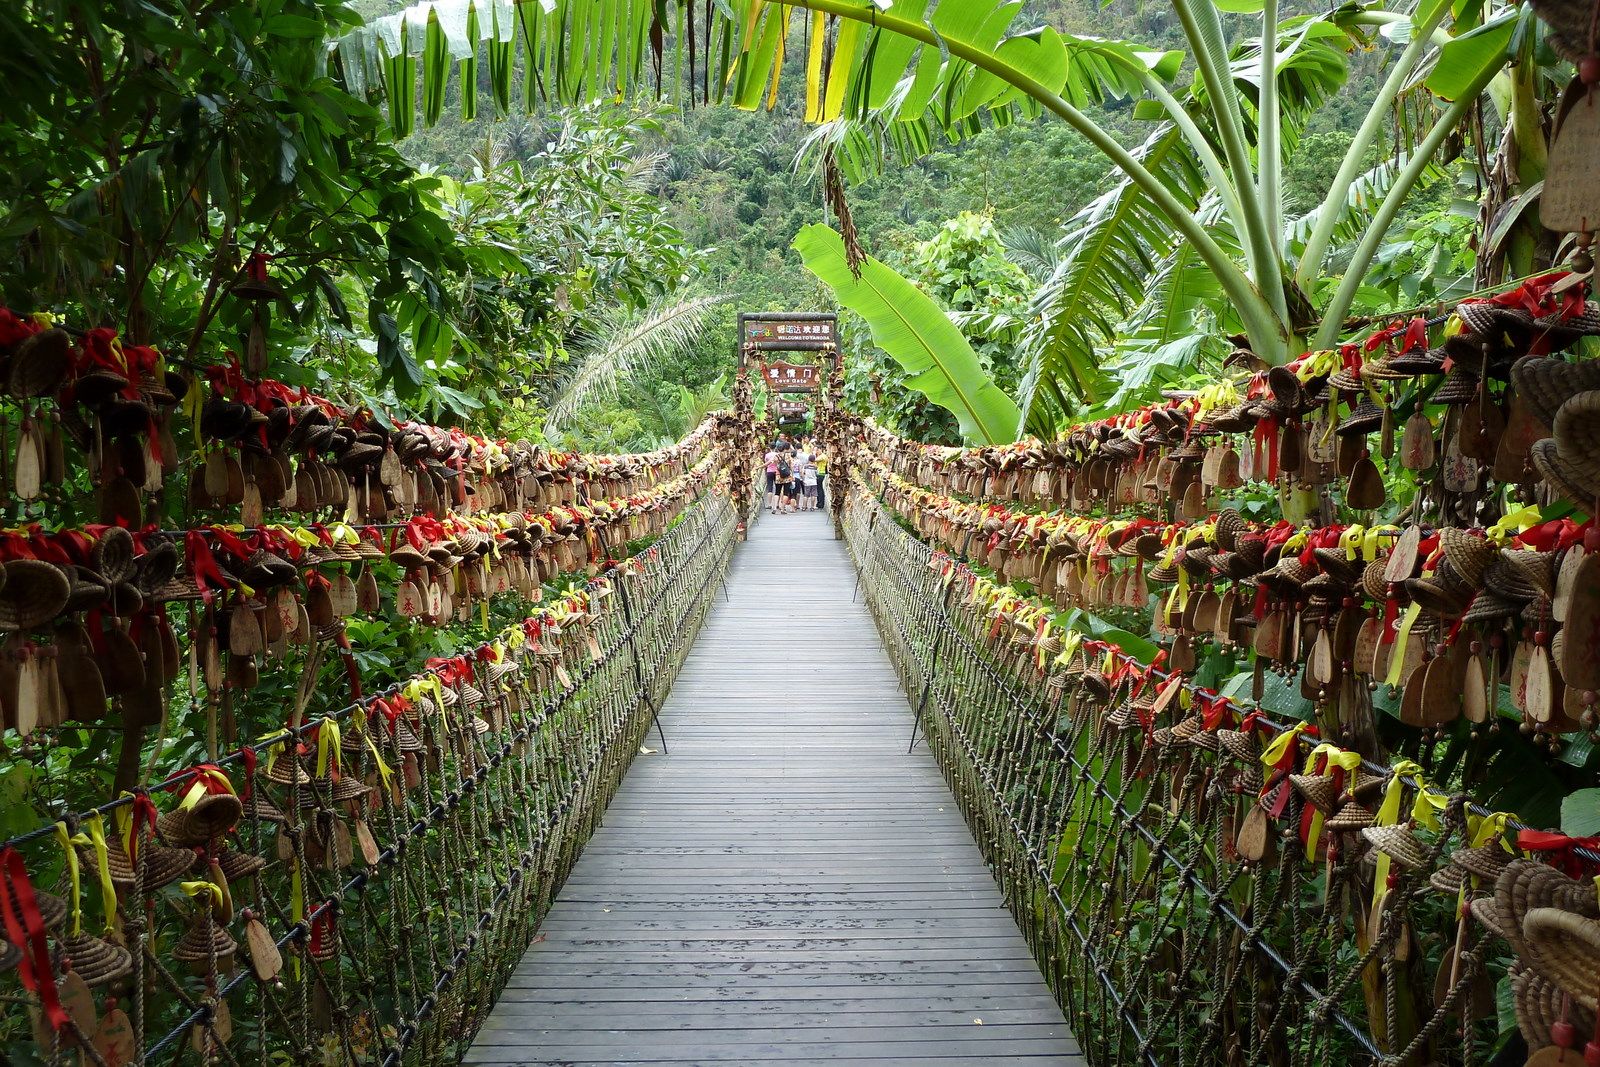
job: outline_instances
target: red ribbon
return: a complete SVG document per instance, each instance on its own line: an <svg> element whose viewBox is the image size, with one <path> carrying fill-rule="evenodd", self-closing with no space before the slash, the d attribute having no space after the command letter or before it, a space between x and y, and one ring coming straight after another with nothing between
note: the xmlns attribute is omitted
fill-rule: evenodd
<svg viewBox="0 0 1600 1067"><path fill-rule="evenodd" d="M222 590L227 588L228 582L215 558L213 551L204 532L197 529L188 531L185 535L185 545L188 570L195 580L205 602L209 604L213 595L213 589Z"/></svg>
<svg viewBox="0 0 1600 1067"><path fill-rule="evenodd" d="M54 1032L69 1024L69 1017L61 1003L55 985L43 919L21 855L14 848L6 847L0 854L0 862L11 883L12 893L0 892L0 914L9 940L23 952L18 969L24 989L38 993L43 1014Z"/></svg>
<svg viewBox="0 0 1600 1067"><path fill-rule="evenodd" d="M1577 838L1556 832L1525 829L1518 832L1517 847L1526 851L1545 853L1550 862L1572 878L1580 878L1596 866L1595 862L1575 854L1578 849L1600 852L1600 836Z"/></svg>

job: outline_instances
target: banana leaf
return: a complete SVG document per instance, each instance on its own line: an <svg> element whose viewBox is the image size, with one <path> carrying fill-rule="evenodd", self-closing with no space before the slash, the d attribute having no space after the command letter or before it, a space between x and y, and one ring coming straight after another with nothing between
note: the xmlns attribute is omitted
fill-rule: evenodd
<svg viewBox="0 0 1600 1067"><path fill-rule="evenodd" d="M907 384L955 415L966 442L993 444L1014 441L1021 418L1020 408L988 377L966 339L937 304L891 268L868 256L860 265L860 276L853 274L847 262L843 239L827 225L813 224L801 229L792 243L808 269L829 287L841 305L860 315L869 325L875 343L903 366L910 376Z"/></svg>

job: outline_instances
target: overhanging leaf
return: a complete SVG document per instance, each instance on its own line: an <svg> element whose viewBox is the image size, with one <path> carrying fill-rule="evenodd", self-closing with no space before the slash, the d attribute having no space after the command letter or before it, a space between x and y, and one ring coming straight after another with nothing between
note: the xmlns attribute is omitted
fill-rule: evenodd
<svg viewBox="0 0 1600 1067"><path fill-rule="evenodd" d="M853 276L846 262L843 239L828 226L813 224L800 229L793 243L808 270L829 286L841 305L861 315L872 331L874 342L903 366L910 376L906 383L955 415L965 440L992 444L1013 441L1022 416L1019 408L988 377L966 339L934 301L886 265L869 256L861 266L860 277Z"/></svg>

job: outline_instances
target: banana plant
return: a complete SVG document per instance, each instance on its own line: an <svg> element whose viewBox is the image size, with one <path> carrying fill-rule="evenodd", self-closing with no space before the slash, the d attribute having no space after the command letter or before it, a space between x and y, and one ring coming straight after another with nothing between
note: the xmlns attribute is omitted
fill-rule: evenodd
<svg viewBox="0 0 1600 1067"><path fill-rule="evenodd" d="M1100 234L1107 249L1100 282L1088 279L1054 310L1117 326L1127 291L1094 291L1112 268L1141 280L1180 249L1186 271L1202 271L1254 352L1272 364L1335 342L1389 224L1506 63L1515 29L1527 16L1483 2L1347 3L1323 15L1281 18L1278 0L1171 0L1188 45L1187 54L1013 25L1023 5L1008 0L909 0L724 0L702 5L689 0L433 0L350 33L335 45L336 67L353 89L384 91L396 130L409 130L420 76L425 121L436 119L452 72L460 68L463 100L478 91L477 65L482 52L496 109L509 110L516 48L524 54L523 106L652 92L689 102L723 100L745 108L773 107L789 50L805 54L805 118L818 124L850 120L906 151L926 151L936 133L961 137L983 122L1049 114L1073 127L1123 175L1123 194L1103 204L1101 226L1126 224L1132 231ZM1289 241L1281 207L1284 159L1305 116L1343 82L1350 51L1379 45L1395 55L1325 198L1298 242ZM1418 136L1377 202L1360 200L1364 230L1336 287L1320 284L1370 151L1386 128L1396 102L1406 93L1427 93L1437 101L1435 120ZM1158 124L1143 150L1129 150L1084 109L1109 97L1136 99L1136 113ZM1069 376L1055 376L1049 344L1063 334L1040 343L1035 379L1049 379L1063 398L1074 389ZM1191 63L1193 76L1182 89L1179 76ZM1071 257L1060 270L1082 272ZM1229 30L1254 23L1254 34Z"/></svg>

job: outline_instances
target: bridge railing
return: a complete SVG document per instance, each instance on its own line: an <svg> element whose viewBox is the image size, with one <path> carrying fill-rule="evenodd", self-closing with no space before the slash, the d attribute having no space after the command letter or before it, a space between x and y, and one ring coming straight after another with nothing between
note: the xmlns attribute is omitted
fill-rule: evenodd
<svg viewBox="0 0 1600 1067"><path fill-rule="evenodd" d="M645 738L726 571L742 509L720 488L700 492L648 548L616 561L481 646L431 664L414 677L332 714L269 735L175 782L196 804L157 813L149 790L63 821L58 835L73 864L71 886L30 884L23 857L55 848L48 829L8 842L5 881L9 941L30 945L20 962L27 994L10 998L6 1011L32 1017L35 1044L10 1040L11 1062L91 1063L104 1067L136 1062L405 1064L455 1062L492 1005ZM220 807L244 812L201 850L186 847L216 793ZM45 958L56 971L45 990L36 962ZM59 914L63 898L79 903L75 914ZM93 998L89 988L113 990L111 999Z"/></svg>
<svg viewBox="0 0 1600 1067"><path fill-rule="evenodd" d="M916 713L918 734L933 752L1091 1064L1177 1064L1487 1063L1501 1031L1496 1011L1514 1014L1523 1031L1546 1035L1565 1020L1586 1040L1594 1025L1593 1004L1569 997L1482 930L1492 922L1524 950L1521 920L1547 896L1579 911L1571 880L1549 865L1481 848L1483 819L1461 799L1432 795L1419 824L1417 783L1400 774L1379 778L1360 796L1381 814L1392 806L1401 816L1377 831L1327 818L1274 768L1283 749L1297 766L1309 743L1261 712L1241 730L1222 729L1180 693L1168 693L1163 673L1132 665L1112 647L1089 642L1072 651L1035 645L1026 625L985 596L976 573L910 534L869 490L859 489L847 504L845 530L865 596ZM1323 849L1303 845L1301 827L1315 823Z"/></svg>

